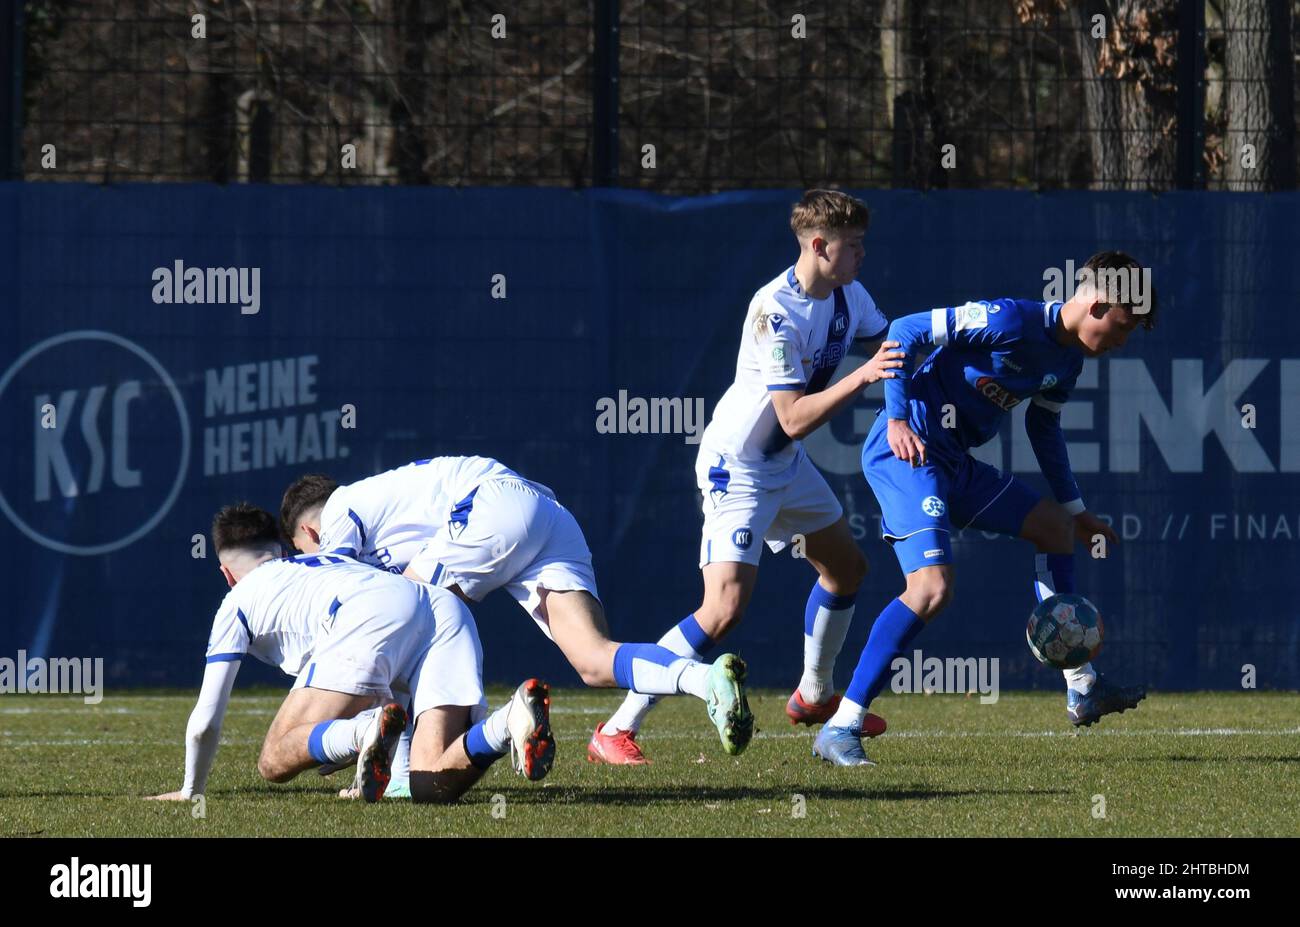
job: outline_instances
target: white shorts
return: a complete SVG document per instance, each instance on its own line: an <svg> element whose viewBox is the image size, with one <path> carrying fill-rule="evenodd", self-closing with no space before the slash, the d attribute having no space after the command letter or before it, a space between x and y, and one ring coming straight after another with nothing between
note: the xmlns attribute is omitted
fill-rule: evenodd
<svg viewBox="0 0 1300 927"><path fill-rule="evenodd" d="M774 490L751 485L745 479L740 486L730 479L728 463L725 459L719 464L716 455L701 455L697 461L697 482L701 492L704 517L699 564L701 568L712 562L739 562L758 565L762 548L757 542L760 537L775 554L791 543L795 535L807 535L830 526L842 517L842 507L823 477L804 453L798 462L793 477Z"/></svg>
<svg viewBox="0 0 1300 927"><path fill-rule="evenodd" d="M411 570L433 585L443 587L458 586L469 599L478 602L495 589L504 588L550 637L549 627L540 609L543 590L556 591L582 590L599 599L589 550L577 522L546 487L519 478L499 477L486 480L474 491L469 509L460 512L460 523L452 522L422 549L410 563Z"/></svg>
<svg viewBox="0 0 1300 927"><path fill-rule="evenodd" d="M350 597L324 624L308 665L298 677L294 688L311 687L382 699L395 699L411 706L413 718L426 709L443 705L466 706L485 712L486 700L482 683L482 651L474 621L467 608L452 593L403 580L401 585L386 584Z"/></svg>
<svg viewBox="0 0 1300 927"><path fill-rule="evenodd" d="M406 680L411 699L410 718L417 719L424 711L444 706L471 706L471 725L487 715L487 701L482 682L482 649L475 622L468 608L453 593L430 586L421 586L431 604L436 621L434 636L428 647L418 660Z"/></svg>

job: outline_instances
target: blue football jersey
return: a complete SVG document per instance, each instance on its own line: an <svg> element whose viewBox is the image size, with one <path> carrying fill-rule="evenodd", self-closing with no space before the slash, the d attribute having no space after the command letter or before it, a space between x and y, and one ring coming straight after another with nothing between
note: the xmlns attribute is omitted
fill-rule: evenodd
<svg viewBox="0 0 1300 927"><path fill-rule="evenodd" d="M1005 415L1024 399L1033 402L1026 414L1026 429L1039 463L1058 501L1077 511L1082 509L1059 423L1059 412L1081 372L1085 356L1078 348L1058 343L1055 337L1062 303L998 298L909 315L894 321L887 338L899 341L908 358L896 378L885 380L886 412L890 418L906 419L927 444L927 454L953 465L971 448L984 444L996 434ZM937 348L910 376L906 370L917 347L933 343Z"/></svg>

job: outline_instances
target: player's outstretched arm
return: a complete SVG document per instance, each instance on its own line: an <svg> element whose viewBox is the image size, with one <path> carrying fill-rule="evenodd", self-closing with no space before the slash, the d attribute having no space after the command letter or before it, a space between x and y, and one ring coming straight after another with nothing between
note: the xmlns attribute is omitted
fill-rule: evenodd
<svg viewBox="0 0 1300 927"><path fill-rule="evenodd" d="M1087 510L1077 485L1068 456L1068 448L1060 424L1060 410L1069 395L1068 388L1059 387L1032 399L1025 415L1025 428L1040 469L1047 480L1055 498L1073 517L1076 539L1085 544L1090 544L1099 533L1113 543L1118 543L1118 536L1111 527Z"/></svg>
<svg viewBox="0 0 1300 927"><path fill-rule="evenodd" d="M903 357L894 341L883 341L872 358L823 391L808 395L799 389L780 388L768 391L783 430L791 439L798 440L810 434L840 411L846 404L854 400L864 387L880 380L887 380L895 375L896 369L902 365Z"/></svg>
<svg viewBox="0 0 1300 927"><path fill-rule="evenodd" d="M209 659L197 703L189 718L186 733L186 769L184 786L178 791L149 797L155 800L188 800L195 795L203 794L219 742L222 724L232 688L239 668L241 654L224 654L219 656L234 658L218 660Z"/></svg>

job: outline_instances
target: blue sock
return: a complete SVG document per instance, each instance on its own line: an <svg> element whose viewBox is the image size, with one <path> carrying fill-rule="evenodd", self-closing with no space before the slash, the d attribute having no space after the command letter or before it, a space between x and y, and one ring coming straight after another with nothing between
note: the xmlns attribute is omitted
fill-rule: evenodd
<svg viewBox="0 0 1300 927"><path fill-rule="evenodd" d="M865 709L882 689L889 674L891 663L911 642L925 626L912 610L898 598L886 605L872 626L867 643L844 697Z"/></svg>
<svg viewBox="0 0 1300 927"><path fill-rule="evenodd" d="M1074 554L1036 554L1035 559L1035 569L1036 573L1035 590L1036 599L1040 602L1054 594L1075 592L1074 571Z"/></svg>
<svg viewBox="0 0 1300 927"><path fill-rule="evenodd" d="M313 760L322 765L333 762L326 751L323 742L324 735L333 722L332 720L319 723L314 726L309 736L308 745L308 751Z"/></svg>
<svg viewBox="0 0 1300 927"><path fill-rule="evenodd" d="M805 609L804 667L798 690L805 700L811 703L822 703L834 693L833 674L835 662L841 650L854 616L856 594L838 595L830 593L818 581L813 584Z"/></svg>
<svg viewBox="0 0 1300 927"><path fill-rule="evenodd" d="M477 769L486 769L503 756L505 752L498 752L489 744L484 732L485 722L481 721L473 726L465 736L465 748L471 762Z"/></svg>
<svg viewBox="0 0 1300 927"><path fill-rule="evenodd" d="M658 643L683 656L697 659L705 655L713 649L716 643L701 627L692 613L676 625L674 629L664 636ZM680 650L676 635L680 635L680 643L686 646Z"/></svg>

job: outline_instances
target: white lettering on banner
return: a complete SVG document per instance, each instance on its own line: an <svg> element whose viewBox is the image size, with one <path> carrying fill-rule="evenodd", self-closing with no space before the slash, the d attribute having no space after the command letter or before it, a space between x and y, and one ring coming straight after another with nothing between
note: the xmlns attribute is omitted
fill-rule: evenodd
<svg viewBox="0 0 1300 927"><path fill-rule="evenodd" d="M348 448L338 442L341 411L333 408L319 411L306 411L242 421L210 424L204 428L202 456L205 477L296 465L348 456ZM204 411L207 419L307 406L318 401L316 368L320 360L315 354L230 365L205 371Z"/></svg>
<svg viewBox="0 0 1300 927"><path fill-rule="evenodd" d="M1259 430L1241 428L1240 407L1243 397L1273 362L1264 358L1239 358L1228 362L1212 383L1205 383L1204 361L1198 358L1171 359L1168 403L1156 386L1148 362L1138 357L1087 361L1070 399L1061 410L1061 425L1065 434L1093 432L1094 441L1066 441L1074 473L1138 473L1143 467L1142 447L1148 439L1169 473L1204 473L1207 439L1213 436L1235 473L1300 472L1300 359L1281 359L1277 391L1279 435L1275 459L1259 439ZM883 402L883 385L877 382L863 392L863 400L852 411L852 433L837 437L834 426L821 427L803 442L814 463L825 472L842 475L861 474L860 446L873 424L877 405ZM1001 433L971 452L972 456L1001 470L1026 473L1040 472L1023 424L1027 402L1011 410L1010 456ZM1098 405L1104 405L1105 430L1098 435ZM853 365L841 364L841 376Z"/></svg>

